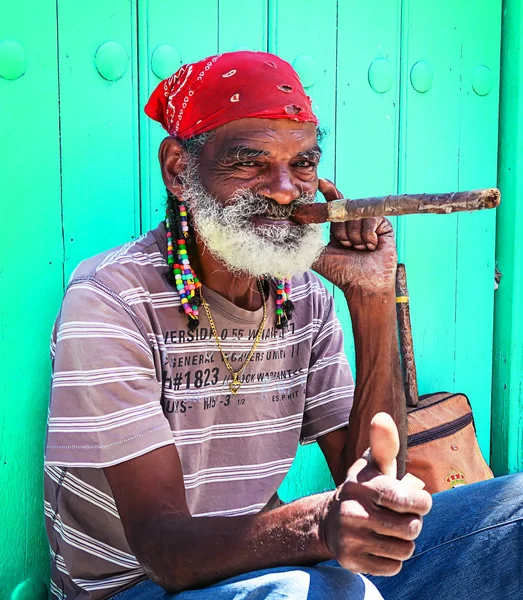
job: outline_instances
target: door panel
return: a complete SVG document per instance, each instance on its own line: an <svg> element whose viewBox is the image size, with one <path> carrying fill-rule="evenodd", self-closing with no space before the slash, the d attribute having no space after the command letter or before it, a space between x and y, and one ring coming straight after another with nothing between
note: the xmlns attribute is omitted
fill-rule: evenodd
<svg viewBox="0 0 523 600"><path fill-rule="evenodd" d="M461 215L457 216L457 239L455 369L455 390L463 390L469 395L475 414L476 431L482 451L487 458L490 453L492 362L493 358L492 336L493 322L496 216L494 210ZM459 189L496 187L497 178L498 125L501 19L501 1L482 0L478 2L468 2L461 5L460 26L462 45L460 115Z"/></svg>
<svg viewBox="0 0 523 600"><path fill-rule="evenodd" d="M163 78L167 78L183 64L196 61L217 53L218 49L218 0L201 0L191 3L174 3L167 0L149 0L139 4L139 19L138 46L140 50L139 89L141 178L142 232L154 227L164 218L164 213L166 194L160 171L158 159L158 149L162 139L166 137L167 133L160 124L152 120L143 113L143 109L150 95ZM157 58L167 54L168 59L161 61ZM155 58L160 64L162 69L158 68ZM154 66L158 74L153 71Z"/></svg>
<svg viewBox="0 0 523 600"><path fill-rule="evenodd" d="M463 2L459 11L452 1L432 5L416 0L405 2L403 30L408 32L403 41L400 155L400 191L448 191L496 186L496 154L498 99L497 77L493 77L491 92L481 97L472 88L473 73L481 65L495 73L499 70L499 36L487 34L488 24L497 23L499 32L500 2L491 2L479 8L475 2ZM485 456L489 456L491 373L492 347L495 212L444 216L413 216L401 218L398 229L399 256L407 265L414 337L421 393L445 390L467 392L474 408L480 443Z"/></svg>
<svg viewBox="0 0 523 600"><path fill-rule="evenodd" d="M423 192L452 191L458 189L460 67L461 46L458 29L459 17L452 0L445 0L437 5L415 0L405 2L403 27L407 35L403 41L400 158L399 168L400 176L399 186L401 192ZM398 240L400 259L406 263L412 311L413 334L419 371L418 376L421 393L454 389L454 371L456 260L457 215L442 216L405 216L399 219Z"/></svg>
<svg viewBox="0 0 523 600"><path fill-rule="evenodd" d="M277 54L294 65L304 84L305 90L312 98L313 108L326 132L326 136L322 144L323 156L320 166L320 176L334 179L335 167L334 154L336 135L336 40L337 8L335 0L308 3L306 11L299 9L304 5L297 1L278 2L277 0L269 0L269 51ZM298 453L290 472L280 488L279 493L284 501L332 487L331 478L317 443L298 448Z"/></svg>
<svg viewBox="0 0 523 600"><path fill-rule="evenodd" d="M218 51L221 53L239 50L267 51L267 0L250 0L246 2L240 3L235 0L220 0L219 8Z"/></svg>
<svg viewBox="0 0 523 600"><path fill-rule="evenodd" d="M135 5L127 0L114 0L109 11L102 0L81 4L59 0L58 7L62 186L65 256L65 269L67 279L80 260L136 237L140 232L138 150L136 142L138 132L137 121L136 22Z"/></svg>
<svg viewBox="0 0 523 600"><path fill-rule="evenodd" d="M17 590L18 598L47 599L48 546L44 531L42 497L42 459L50 377L49 336L63 290L63 255L61 214L57 51L56 38L56 8L54 3L22 2L0 4L0 173L2 185L0 193L0 495L2 502L0 517L1 542L0 547L0 598L11 598L11 591Z"/></svg>
<svg viewBox="0 0 523 600"><path fill-rule="evenodd" d="M392 194L397 188L399 113L400 28L401 22L401 4L397 2L384 2L379 0L364 3L338 3L336 125L336 141L335 156L336 184L346 197L354 198ZM350 316L342 293L335 288L337 313L345 332L345 349L351 365L355 371L355 361Z"/></svg>

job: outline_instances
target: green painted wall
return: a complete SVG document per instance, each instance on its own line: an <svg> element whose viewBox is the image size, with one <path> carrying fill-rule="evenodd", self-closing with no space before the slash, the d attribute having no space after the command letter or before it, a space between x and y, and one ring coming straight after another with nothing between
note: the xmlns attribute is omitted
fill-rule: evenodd
<svg viewBox="0 0 523 600"><path fill-rule="evenodd" d="M352 196L424 191L446 191L496 185L497 162L501 0L470 0L429 3L419 0L309 0L305 6L295 0L197 0L189 4L162 0L125 0L47 3L24 0L0 6L0 223L2 238L0 265L0 402L0 485L2 504L0 558L0 600L40 600L47 577L47 549L42 527L41 466L49 378L48 339L67 277L81 259L135 237L161 220L163 194L156 153L164 130L143 115L142 107L157 83L183 63L220 51L244 48L274 51L297 66L324 126L329 129L321 175L335 179L345 194ZM420 391L458 390L468 393L475 409L479 440L486 456L490 453L491 391L494 283L495 213L438 217L407 217L395 222L400 256L408 265ZM511 395L498 404L511 412L510 422L498 412L494 436L510 436L508 443L493 446L493 463L500 472L523 468L521 452L522 409L508 406L521 390L521 352L504 368L503 377L510 377ZM330 486L330 480L316 445L301 449L281 492L286 499ZM505 308L498 312L498 330L509 337L518 330L517 314L506 324L511 300L522 297L514 282L508 291L501 284ZM349 319L343 300L338 297L338 313L347 332L347 353L352 356ZM498 244L500 260L517 270L508 244ZM505 210L515 207L519 183L512 182L513 198ZM513 32L513 45L522 28L520 11ZM520 110L515 99L510 105L510 119ZM503 229L503 239L522 233ZM513 154L501 159L509 167Z"/></svg>

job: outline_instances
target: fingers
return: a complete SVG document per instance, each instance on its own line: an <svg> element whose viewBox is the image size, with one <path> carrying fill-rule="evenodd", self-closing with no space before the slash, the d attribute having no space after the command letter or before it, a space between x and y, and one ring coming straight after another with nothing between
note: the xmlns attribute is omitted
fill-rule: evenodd
<svg viewBox="0 0 523 600"><path fill-rule="evenodd" d="M333 223L331 226L331 234L339 243L347 247L351 247L357 250L367 250L374 251L378 246L378 236L393 230L389 220L381 218L366 218L364 219L349 221L342 223ZM343 195L332 182L326 179L319 179L318 189L323 195L327 202L343 198Z"/></svg>
<svg viewBox="0 0 523 600"><path fill-rule="evenodd" d="M378 247L379 241L379 236L389 232L389 227L382 227L382 219L374 218L367 218L365 219L353 220L345 222L331 224L331 235L340 243L348 247L352 247L357 250L365 250L374 251Z"/></svg>
<svg viewBox="0 0 523 600"><path fill-rule="evenodd" d="M364 484L347 480L331 506L325 522L325 533L328 547L340 564L351 571L388 576L396 574L401 568L402 562L410 558L415 550L414 542L421 532L424 514L430 510L432 499L427 492L409 488L408 483L403 483L385 475L379 475ZM362 457L361 462L367 462Z"/></svg>
<svg viewBox="0 0 523 600"><path fill-rule="evenodd" d="M377 236L381 236L387 234L392 234L392 236L394 232L392 224L390 220L386 218L380 218L382 219L378 219L379 223L376 229Z"/></svg>
<svg viewBox="0 0 523 600"><path fill-rule="evenodd" d="M357 223L354 221L350 222L337 222L331 223L331 237L341 244L346 247L352 247L353 243L351 240L351 229L352 223Z"/></svg>
<svg viewBox="0 0 523 600"><path fill-rule="evenodd" d="M422 516L426 515L432 508L432 497L427 491L423 490L413 489L406 484L386 476L378 476L366 485L375 491L375 495L373 500L376 505L381 506L397 513L410 513Z"/></svg>
<svg viewBox="0 0 523 600"><path fill-rule="evenodd" d="M375 510L375 524L373 528L374 533L383 536L408 542L412 542L417 539L422 529L423 521L421 516L410 514L399 514L383 508Z"/></svg>
<svg viewBox="0 0 523 600"><path fill-rule="evenodd" d="M370 426L370 451L372 459L378 470L385 475L396 477L396 458L398 454L400 446L398 431L396 425L391 416L383 412L375 415L372 420Z"/></svg>
<svg viewBox="0 0 523 600"><path fill-rule="evenodd" d="M418 514L395 512L368 500L371 489L362 490L364 486L349 481L343 486L353 498L335 503L338 509L337 532L329 547L334 549L334 554L341 565L353 571L381 575L393 575L401 569L402 562L410 558L414 552L416 540L422 530L422 517ZM391 481L391 477L380 476Z"/></svg>
<svg viewBox="0 0 523 600"><path fill-rule="evenodd" d="M375 218L366 218L364 219L350 221L340 224L345 226L345 235L347 239L354 248L358 250L368 250L372 251L376 249L378 245L378 235L377 230L380 224L381 219Z"/></svg>
<svg viewBox="0 0 523 600"><path fill-rule="evenodd" d="M402 566L402 562L398 560L392 560L375 556L367 555L360 558L356 568L350 566L350 561L337 560L340 565L354 573L359 573L377 576L388 576L390 577L398 574L401 570Z"/></svg>
<svg viewBox="0 0 523 600"><path fill-rule="evenodd" d="M321 179L321 177L318 181L318 190L322 193L325 198L327 202L332 201L337 199L341 199L344 197L334 184L334 183L326 179Z"/></svg>
<svg viewBox="0 0 523 600"><path fill-rule="evenodd" d="M375 519L383 519L382 529L379 531L388 535L394 535L392 531L383 530L387 523L391 523L390 527L395 527L395 523L401 526L406 523L404 519L395 519L394 514L402 516L407 514L416 517L424 516L429 512L432 506L432 496L425 490L412 489L408 485L391 477L377 474L366 481L367 473L361 472L357 482L348 478L336 491L336 499L344 504L342 509L343 514L349 514L362 517L358 510L364 511L370 522ZM362 508L357 510L352 504L345 503L359 503ZM379 512L380 508L388 509L384 512ZM414 539L409 536L405 539ZM374 469L366 469L371 472Z"/></svg>
<svg viewBox="0 0 523 600"><path fill-rule="evenodd" d="M378 245L378 235L376 231L380 221L380 219L375 218L369 219L371 218L361 220L361 234L362 240L368 250L375 250Z"/></svg>
<svg viewBox="0 0 523 600"><path fill-rule="evenodd" d="M402 563L412 557L415 550L415 542L381 535L368 531L356 531L352 534L347 535L340 538L336 554L338 562L343 566L351 571L371 574L388 576L396 574L401 569Z"/></svg>
<svg viewBox="0 0 523 600"><path fill-rule="evenodd" d="M369 548L368 553L379 557L402 561L408 560L413 555L415 548L415 543L411 541L388 537L371 533L369 536Z"/></svg>
<svg viewBox="0 0 523 600"><path fill-rule="evenodd" d="M366 246L362 234L362 220L355 220L353 221L349 221L345 223L346 235L349 242L355 249L360 250L365 250Z"/></svg>
<svg viewBox="0 0 523 600"><path fill-rule="evenodd" d="M417 513L398 512L372 502L367 502L360 497L360 501L352 499L344 502L340 509L340 522L343 527L360 531L366 530L382 536L408 541L415 541L421 532L423 521L421 514ZM425 505L420 509L425 510Z"/></svg>

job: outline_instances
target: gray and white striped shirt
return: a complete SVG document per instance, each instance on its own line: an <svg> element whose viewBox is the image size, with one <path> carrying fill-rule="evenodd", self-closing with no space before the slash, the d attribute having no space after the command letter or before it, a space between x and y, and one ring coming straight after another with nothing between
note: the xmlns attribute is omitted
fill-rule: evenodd
<svg viewBox="0 0 523 600"><path fill-rule="evenodd" d="M275 290L271 287L266 328L255 353L241 377L243 383L237 395L231 394L227 384L230 379L203 310L199 328L190 332L176 292L163 278L167 269L165 231L163 224L135 241L81 263L72 277L52 334L53 378L48 423L45 469L45 510L47 531L51 546L52 592L58 598L93 600L107 598L145 576L128 546L110 488L102 469L175 443L182 463L188 506L193 516L231 516L257 513L275 493L291 465L299 442L306 443L347 424L353 396L353 381L343 349L343 338L331 297L317 277L310 272L292 280L292 298L296 308L291 323L282 331L274 327ZM211 309L223 348L233 366L241 366L251 348L262 317L262 311L245 311L205 287L203 293Z"/></svg>

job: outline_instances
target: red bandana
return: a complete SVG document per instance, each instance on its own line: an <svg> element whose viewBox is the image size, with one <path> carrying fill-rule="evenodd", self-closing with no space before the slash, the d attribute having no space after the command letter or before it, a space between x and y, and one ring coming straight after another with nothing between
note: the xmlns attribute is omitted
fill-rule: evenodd
<svg viewBox="0 0 523 600"><path fill-rule="evenodd" d="M182 66L177 72L157 86L145 107L146 114L160 123L169 134L181 139L186 139L211 130L234 120L251 117L276 119L283 118L318 124L318 120L312 111L310 98L306 94L297 74L289 63L272 54L247 51L238 51L210 57L195 63Z"/></svg>

